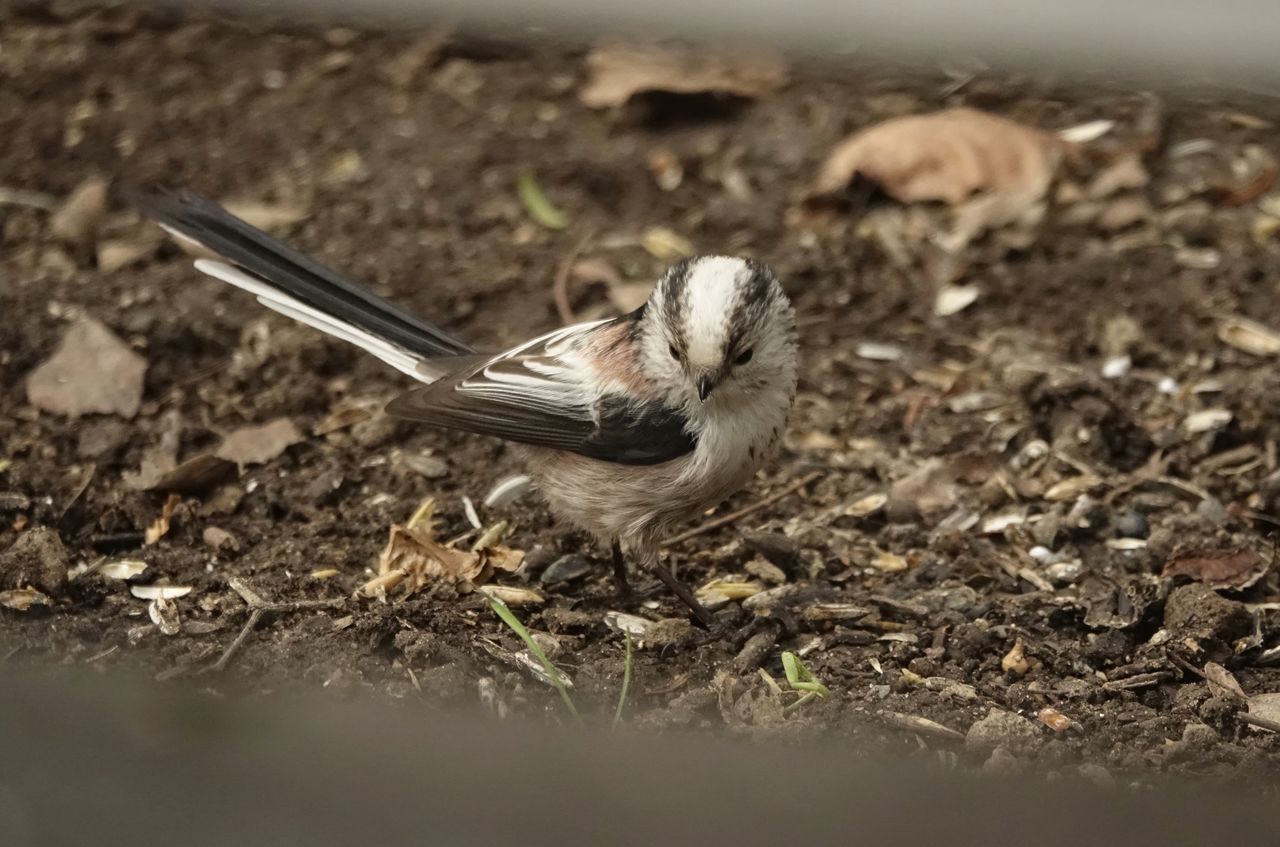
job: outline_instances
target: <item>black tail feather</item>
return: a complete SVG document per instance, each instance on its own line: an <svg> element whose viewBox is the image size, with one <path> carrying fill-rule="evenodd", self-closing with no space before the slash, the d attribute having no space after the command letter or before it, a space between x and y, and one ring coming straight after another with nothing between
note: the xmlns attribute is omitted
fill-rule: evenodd
<svg viewBox="0 0 1280 847"><path fill-rule="evenodd" d="M264 233L209 200L187 191L174 194L127 191L124 198L151 218L198 243L298 301L385 340L409 352L426 357L463 355L476 352L469 344L437 327L420 319Z"/></svg>

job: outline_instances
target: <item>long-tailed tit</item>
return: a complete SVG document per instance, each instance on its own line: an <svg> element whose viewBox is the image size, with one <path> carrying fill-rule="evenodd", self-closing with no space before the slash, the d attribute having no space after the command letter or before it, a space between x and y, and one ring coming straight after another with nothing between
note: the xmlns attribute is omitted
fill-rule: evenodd
<svg viewBox="0 0 1280 847"><path fill-rule="evenodd" d="M553 512L612 547L616 578L626 588L621 544L665 583L709 626L712 617L659 560L659 542L674 526L721 502L746 484L779 443L793 403L798 375L794 311L771 269L753 260L707 255L679 261L664 274L646 304L622 317L571 325L496 354L482 354L457 337L414 316L272 238L203 198L186 194L134 195L134 203L169 231L222 257L196 260L198 270L252 293L265 306L358 346L424 384L400 396L386 407L390 414L437 426L497 437L517 444Z"/></svg>

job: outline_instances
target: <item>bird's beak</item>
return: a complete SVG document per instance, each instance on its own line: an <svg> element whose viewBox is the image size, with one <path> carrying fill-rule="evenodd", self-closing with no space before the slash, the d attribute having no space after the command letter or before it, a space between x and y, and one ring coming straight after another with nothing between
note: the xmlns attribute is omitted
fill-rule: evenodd
<svg viewBox="0 0 1280 847"><path fill-rule="evenodd" d="M696 383L700 401L705 402L716 386L716 380L714 376L709 374L705 374L698 377Z"/></svg>

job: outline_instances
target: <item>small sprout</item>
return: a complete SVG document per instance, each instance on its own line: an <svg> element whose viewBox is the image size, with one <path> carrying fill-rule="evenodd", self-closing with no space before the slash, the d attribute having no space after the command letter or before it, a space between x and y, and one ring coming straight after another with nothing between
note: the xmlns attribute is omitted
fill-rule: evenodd
<svg viewBox="0 0 1280 847"><path fill-rule="evenodd" d="M531 170L526 170L521 173L518 179L517 187L519 196L530 216L539 224L549 229L564 229L568 224L567 216L552 203L543 192Z"/></svg>
<svg viewBox="0 0 1280 847"><path fill-rule="evenodd" d="M503 600L495 596L489 596L490 605L501 620L522 639L529 651L536 657L557 690L566 706L578 724L582 725L582 719L569 693L563 678L542 649L533 638L531 634L513 613Z"/></svg>
<svg viewBox="0 0 1280 847"><path fill-rule="evenodd" d="M785 650L781 656L784 672L788 683L793 690L805 692L803 696L785 708L784 713L793 711L816 697L824 698L830 695L830 691L800 660L794 653Z"/></svg>
<svg viewBox="0 0 1280 847"><path fill-rule="evenodd" d="M624 670L622 687L610 731L616 731L621 722L624 708L629 692L632 675L632 643L630 634L624 631L625 647Z"/></svg>
<svg viewBox="0 0 1280 847"><path fill-rule="evenodd" d="M501 542L505 535L508 528L508 521L502 520L492 525L483 531L472 545L471 549L473 552L494 546Z"/></svg>

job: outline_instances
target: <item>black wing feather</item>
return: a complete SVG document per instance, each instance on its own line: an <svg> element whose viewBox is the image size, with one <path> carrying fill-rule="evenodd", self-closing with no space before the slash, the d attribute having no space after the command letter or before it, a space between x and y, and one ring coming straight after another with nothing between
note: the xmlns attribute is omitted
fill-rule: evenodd
<svg viewBox="0 0 1280 847"><path fill-rule="evenodd" d="M412 390L390 402L386 410L390 414L440 427L488 435L520 443L575 453L595 459L629 465L650 465L666 462L692 452L697 440L688 430L688 419L679 411L654 402L638 404L622 395L607 395L591 405L569 402L554 407L539 398L526 403L517 402L511 395L487 396L458 390L458 385L473 373L469 372Z"/></svg>
<svg viewBox="0 0 1280 847"><path fill-rule="evenodd" d="M463 355L476 352L470 345L434 325L419 318L273 238L206 199L187 191L175 194L126 191L126 198L150 217L198 243L306 305L358 327L405 350L425 357Z"/></svg>

